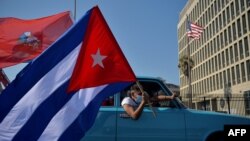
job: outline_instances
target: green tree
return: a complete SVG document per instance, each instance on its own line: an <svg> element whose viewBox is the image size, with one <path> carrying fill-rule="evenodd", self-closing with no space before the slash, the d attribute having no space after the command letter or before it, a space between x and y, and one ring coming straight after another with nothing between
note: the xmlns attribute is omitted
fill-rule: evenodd
<svg viewBox="0 0 250 141"><path fill-rule="evenodd" d="M178 66L181 70L184 75L188 77L189 75L188 69L189 71L188 67L188 63L190 63L190 71L194 66L194 60L193 62L192 58L189 58L188 60L188 56L184 55L179 58L179 62Z"/></svg>

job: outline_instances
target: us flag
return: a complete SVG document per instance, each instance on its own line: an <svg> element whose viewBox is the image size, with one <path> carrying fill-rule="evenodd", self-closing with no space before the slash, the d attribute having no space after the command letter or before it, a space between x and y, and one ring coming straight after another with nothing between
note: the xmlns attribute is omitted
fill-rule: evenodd
<svg viewBox="0 0 250 141"><path fill-rule="evenodd" d="M201 37L201 33L203 32L204 28L192 22L188 21L187 24L187 36L191 38L198 39Z"/></svg>

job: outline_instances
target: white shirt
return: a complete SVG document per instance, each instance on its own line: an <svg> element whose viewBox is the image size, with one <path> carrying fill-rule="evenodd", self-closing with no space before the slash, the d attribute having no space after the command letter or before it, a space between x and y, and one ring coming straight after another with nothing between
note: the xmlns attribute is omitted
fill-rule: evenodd
<svg viewBox="0 0 250 141"><path fill-rule="evenodd" d="M138 105L133 99L129 97L125 97L122 101L121 104L122 106L126 104L130 105L134 107L138 107Z"/></svg>

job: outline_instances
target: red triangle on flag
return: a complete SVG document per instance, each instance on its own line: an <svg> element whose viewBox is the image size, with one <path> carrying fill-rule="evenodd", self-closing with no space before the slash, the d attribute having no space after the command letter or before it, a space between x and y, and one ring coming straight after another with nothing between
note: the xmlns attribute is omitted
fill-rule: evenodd
<svg viewBox="0 0 250 141"><path fill-rule="evenodd" d="M107 24L98 7L94 7L91 14L88 25L86 34L85 34L81 49L71 78L69 87L68 92L76 91L83 88L93 87L117 82L132 82L137 80L133 72L121 50L119 46Z"/></svg>

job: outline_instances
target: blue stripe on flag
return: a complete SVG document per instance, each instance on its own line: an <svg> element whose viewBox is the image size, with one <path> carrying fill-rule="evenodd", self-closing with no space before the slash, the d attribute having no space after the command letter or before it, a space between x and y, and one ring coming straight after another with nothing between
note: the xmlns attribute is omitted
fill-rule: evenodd
<svg viewBox="0 0 250 141"><path fill-rule="evenodd" d="M125 82L119 82L121 83L116 83L110 84L99 93L88 105L81 113L73 123L67 129L59 139L60 141L79 140L81 139L93 124L96 118L96 116L99 110L99 108L103 100L104 99L109 96L113 95L118 92L119 92L125 88L132 84L133 83Z"/></svg>
<svg viewBox="0 0 250 141"><path fill-rule="evenodd" d="M64 105L64 104L68 102L73 95L74 94L67 94L65 93L69 84L69 80L66 82L60 87L48 98L41 104L40 105L33 114L28 121L16 135L13 139L13 141L19 141L23 139L26 139L26 141L33 141L38 139L47 125L53 117Z"/></svg>
<svg viewBox="0 0 250 141"><path fill-rule="evenodd" d="M1 122L11 109L33 86L35 84L47 73L59 62L66 56L75 48L82 42L84 37L83 37L86 31L91 11L88 11L85 16L81 19L73 26L58 40L42 54L35 60L31 62L20 72L12 83L1 93L0 98L0 112L1 110L0 118L0 122Z"/></svg>

